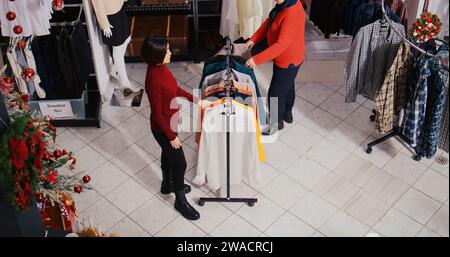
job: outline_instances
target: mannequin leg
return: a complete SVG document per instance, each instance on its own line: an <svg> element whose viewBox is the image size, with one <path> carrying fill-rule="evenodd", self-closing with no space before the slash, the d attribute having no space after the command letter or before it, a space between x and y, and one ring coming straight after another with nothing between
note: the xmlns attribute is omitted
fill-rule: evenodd
<svg viewBox="0 0 450 257"><path fill-rule="evenodd" d="M131 35L122 45L113 47L113 55L114 63L113 63L111 68L112 72L112 74L115 78L119 80L120 84L120 87L125 88L127 88L135 92L139 91L140 89L132 84L128 78L124 57L126 52L126 49L131 40Z"/></svg>

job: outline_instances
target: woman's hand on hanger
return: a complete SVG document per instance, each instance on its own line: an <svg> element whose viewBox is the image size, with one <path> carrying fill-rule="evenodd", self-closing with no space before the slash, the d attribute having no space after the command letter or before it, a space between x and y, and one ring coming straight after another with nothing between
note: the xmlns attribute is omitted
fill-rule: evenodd
<svg viewBox="0 0 450 257"><path fill-rule="evenodd" d="M114 28L113 26L109 24L107 28L104 30L103 31L104 35L106 38L110 38L112 35L112 29Z"/></svg>
<svg viewBox="0 0 450 257"><path fill-rule="evenodd" d="M202 109L204 109L209 107L213 104L209 101L207 100L201 100L201 103L200 104Z"/></svg>
<svg viewBox="0 0 450 257"><path fill-rule="evenodd" d="M181 148L181 142L179 138L177 137L172 141L170 141L171 146L175 149L177 149Z"/></svg>
<svg viewBox="0 0 450 257"><path fill-rule="evenodd" d="M252 68L252 69L256 67L256 63L254 62L253 58L250 58L246 63L245 65L250 68Z"/></svg>
<svg viewBox="0 0 450 257"><path fill-rule="evenodd" d="M250 50L254 47L255 43L252 41L250 40L246 43L248 50Z"/></svg>

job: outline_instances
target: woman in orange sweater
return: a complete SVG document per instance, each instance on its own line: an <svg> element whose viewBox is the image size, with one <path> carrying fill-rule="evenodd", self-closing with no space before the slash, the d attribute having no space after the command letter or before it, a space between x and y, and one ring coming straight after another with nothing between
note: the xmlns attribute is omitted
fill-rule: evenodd
<svg viewBox="0 0 450 257"><path fill-rule="evenodd" d="M251 68L272 60L274 61L273 70L273 75L268 94L268 100L271 119L271 125L268 131L266 131L262 134L268 135L284 128L284 122L291 123L293 122L292 110L295 102L295 79L298 73L300 66L303 62L305 54L305 31L306 15L301 0L276 0L276 5L272 10L266 20L247 43L248 47L252 50L253 57L245 64ZM277 114L270 105L270 98L278 98L278 109Z"/></svg>

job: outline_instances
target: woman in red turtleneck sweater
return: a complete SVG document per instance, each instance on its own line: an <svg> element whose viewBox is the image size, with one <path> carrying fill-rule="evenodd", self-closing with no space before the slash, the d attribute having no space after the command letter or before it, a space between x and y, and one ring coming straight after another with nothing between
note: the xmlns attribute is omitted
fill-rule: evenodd
<svg viewBox="0 0 450 257"><path fill-rule="evenodd" d="M171 107L171 103L177 97L183 97L192 102L199 103L192 95L178 86L176 80L166 65L170 62L171 54L167 40L163 38L149 37L145 39L141 52L142 57L148 65L145 84L145 89L150 103L151 111L150 119L152 132L156 140L162 149L161 161L162 177L161 193L166 194L175 193L176 199L174 206L186 219L193 220L198 220L201 216L187 201L185 194L192 190L189 186L184 184L184 177L187 165L181 142L176 133L177 129L179 114L179 109Z"/></svg>

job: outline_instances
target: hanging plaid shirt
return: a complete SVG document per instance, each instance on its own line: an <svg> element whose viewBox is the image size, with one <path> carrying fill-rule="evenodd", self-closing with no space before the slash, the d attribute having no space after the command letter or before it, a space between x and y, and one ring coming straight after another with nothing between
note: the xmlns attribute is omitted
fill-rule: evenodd
<svg viewBox="0 0 450 257"><path fill-rule="evenodd" d="M404 134L408 140L411 147L416 147L421 131L421 129L425 120L425 113L427 101L428 86L428 78L431 73L429 67L429 61L427 57L423 55L419 57L420 77L415 91L411 100L408 104L405 114L406 119L404 129Z"/></svg>
<svg viewBox="0 0 450 257"><path fill-rule="evenodd" d="M431 74L428 80L428 92L424 125L423 129L416 148L415 149L417 155L431 159L436 153L439 142L442 116L445 106L445 78L444 80L445 71L441 69L437 60L434 59L429 61Z"/></svg>
<svg viewBox="0 0 450 257"><path fill-rule="evenodd" d="M374 100L376 93L384 82L385 76L387 72L394 60L403 38L396 34L391 27L387 25L384 27L379 20L362 28L354 38L351 49L347 57L345 68L345 76L346 98L346 103L356 102L357 95L360 94L369 99ZM403 25L394 22L393 26L404 36L404 32Z"/></svg>
<svg viewBox="0 0 450 257"><path fill-rule="evenodd" d="M405 89L408 74L409 54L410 48L409 44L403 43L400 47L393 63L386 76L383 84L380 90L376 94L376 128L378 132L383 133L391 131L394 126L394 117L395 111L398 111L404 105L405 99Z"/></svg>

